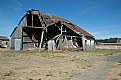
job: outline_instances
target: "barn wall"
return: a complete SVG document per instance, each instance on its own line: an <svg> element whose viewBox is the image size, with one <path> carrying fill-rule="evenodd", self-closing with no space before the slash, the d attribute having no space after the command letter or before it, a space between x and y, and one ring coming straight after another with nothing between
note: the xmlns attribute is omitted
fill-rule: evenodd
<svg viewBox="0 0 121 80"><path fill-rule="evenodd" d="M91 38L88 38L83 36L82 40L83 44L83 50L91 50L95 49L95 40Z"/></svg>
<svg viewBox="0 0 121 80"><path fill-rule="evenodd" d="M11 49L14 50L15 50L15 48L17 45L15 43L17 39L21 39L21 42L19 46L20 46L20 49L22 49L22 27L27 26L26 17L27 16L23 17L19 24L18 25L16 29L13 33L11 37Z"/></svg>
<svg viewBox="0 0 121 80"><path fill-rule="evenodd" d="M22 27L18 26L13 33L11 37L11 45L10 49L13 50L15 49L15 39L22 39L22 32L21 34L22 30Z"/></svg>
<svg viewBox="0 0 121 80"><path fill-rule="evenodd" d="M26 16L24 17L23 18L19 24L19 26L24 26L22 27L27 26L27 17Z"/></svg>
<svg viewBox="0 0 121 80"><path fill-rule="evenodd" d="M91 49L95 49L95 40L93 38L91 41Z"/></svg>
<svg viewBox="0 0 121 80"><path fill-rule="evenodd" d="M32 15L26 15L20 23L19 25L24 27L22 33L22 49L24 50L32 48L35 48L39 46L40 34L41 36L42 29L30 28L31 25L32 28ZM33 15L33 26L37 27L41 27L41 23L38 21L40 21L38 16L37 15ZM29 27L25 27L28 26L29 26Z"/></svg>
<svg viewBox="0 0 121 80"><path fill-rule="evenodd" d="M23 50L30 49L30 48L34 48L35 47L34 42L32 42L32 36L31 33L29 35L25 32L24 31L22 32L22 48ZM30 35L30 36L29 36Z"/></svg>
<svg viewBox="0 0 121 80"><path fill-rule="evenodd" d="M23 46L23 50L28 50L34 48L34 43L24 43Z"/></svg>
<svg viewBox="0 0 121 80"><path fill-rule="evenodd" d="M14 36L12 34L11 38L11 42L10 49L13 50L15 49L15 39L13 38Z"/></svg>

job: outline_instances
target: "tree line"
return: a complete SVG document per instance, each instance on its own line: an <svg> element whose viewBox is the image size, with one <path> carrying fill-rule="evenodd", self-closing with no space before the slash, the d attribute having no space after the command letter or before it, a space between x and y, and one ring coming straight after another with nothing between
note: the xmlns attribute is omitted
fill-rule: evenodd
<svg viewBox="0 0 121 80"><path fill-rule="evenodd" d="M96 42L99 43L116 43L121 41L121 38L110 38L108 39L97 39Z"/></svg>

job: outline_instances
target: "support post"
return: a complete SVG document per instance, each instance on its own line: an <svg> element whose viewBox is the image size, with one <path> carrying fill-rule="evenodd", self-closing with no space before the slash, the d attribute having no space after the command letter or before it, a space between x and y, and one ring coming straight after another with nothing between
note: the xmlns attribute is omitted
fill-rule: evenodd
<svg viewBox="0 0 121 80"><path fill-rule="evenodd" d="M21 50L23 50L23 27L22 29L22 41L21 46Z"/></svg>
<svg viewBox="0 0 121 80"><path fill-rule="evenodd" d="M33 12L32 14L32 28L33 26Z"/></svg>
<svg viewBox="0 0 121 80"><path fill-rule="evenodd" d="M82 42L84 52L86 49L85 46L86 48L85 43L85 38L83 34L82 36Z"/></svg>
<svg viewBox="0 0 121 80"><path fill-rule="evenodd" d="M44 34L44 30L42 30L41 38L39 46L39 51L40 53L40 48L42 48L43 38Z"/></svg>
<svg viewBox="0 0 121 80"><path fill-rule="evenodd" d="M61 28L61 36L62 34L63 31L62 30L62 25Z"/></svg>

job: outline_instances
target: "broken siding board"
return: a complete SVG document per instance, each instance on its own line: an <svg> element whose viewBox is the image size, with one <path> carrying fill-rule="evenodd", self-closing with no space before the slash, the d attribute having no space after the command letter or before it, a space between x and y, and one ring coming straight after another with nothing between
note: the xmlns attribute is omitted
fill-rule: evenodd
<svg viewBox="0 0 121 80"><path fill-rule="evenodd" d="M23 46L24 51L26 49L30 49L34 48L34 43L33 42L31 43L24 43Z"/></svg>
<svg viewBox="0 0 121 80"><path fill-rule="evenodd" d="M23 42L27 42L28 40L28 42L33 41L29 38L31 37L23 37Z"/></svg>
<svg viewBox="0 0 121 80"><path fill-rule="evenodd" d="M48 43L48 50L51 51L55 51L56 49L56 45L54 40L49 40Z"/></svg>

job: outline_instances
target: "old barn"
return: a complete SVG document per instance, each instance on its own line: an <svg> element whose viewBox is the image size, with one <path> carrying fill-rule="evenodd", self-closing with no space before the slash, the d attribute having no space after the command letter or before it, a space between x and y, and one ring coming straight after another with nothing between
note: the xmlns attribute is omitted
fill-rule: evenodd
<svg viewBox="0 0 121 80"><path fill-rule="evenodd" d="M22 18L19 23L17 27L15 27L15 28L10 36L11 38L11 50L22 50L38 48L44 48L50 50L60 50L68 48L79 48L85 50L91 50L95 48L95 40L93 36L81 28L71 22L70 21L63 18L46 13L38 11L39 10L31 10L33 9L27 11L27 12Z"/></svg>

